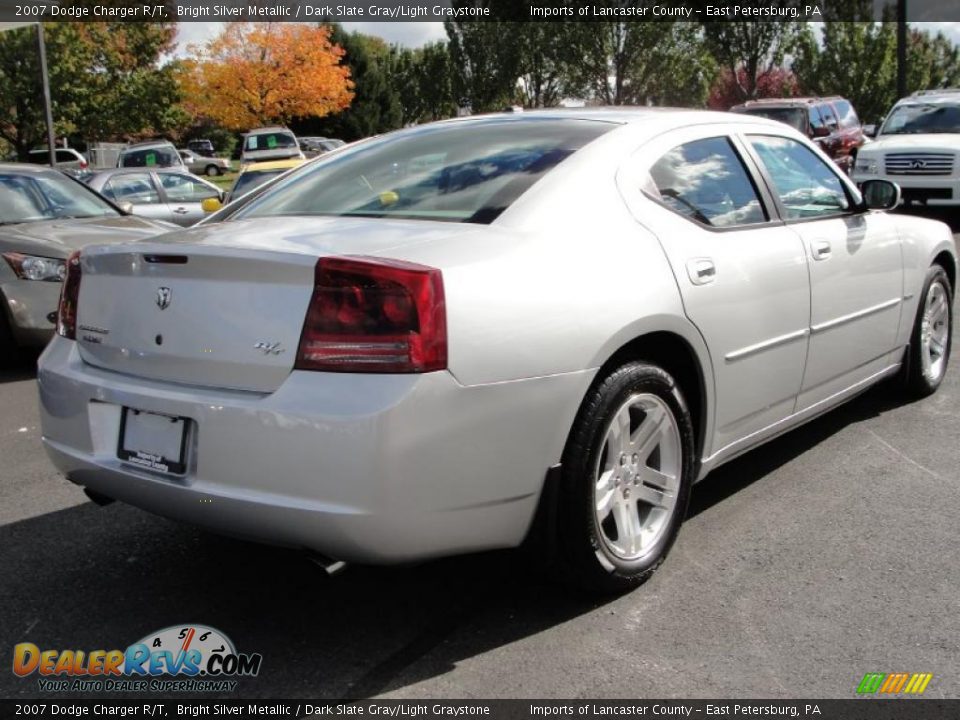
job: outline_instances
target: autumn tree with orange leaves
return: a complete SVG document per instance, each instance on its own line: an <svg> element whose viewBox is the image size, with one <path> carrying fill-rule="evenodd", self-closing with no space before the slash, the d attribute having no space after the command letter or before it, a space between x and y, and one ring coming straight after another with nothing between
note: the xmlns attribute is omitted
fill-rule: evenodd
<svg viewBox="0 0 960 720"><path fill-rule="evenodd" d="M296 24L258 23L228 23L222 33L201 47L191 47L193 57L185 62L181 84L187 110L229 129L240 130L273 123L287 124L295 118L321 117L349 108L353 95L349 70L342 62L344 50L331 42L329 28Z"/></svg>

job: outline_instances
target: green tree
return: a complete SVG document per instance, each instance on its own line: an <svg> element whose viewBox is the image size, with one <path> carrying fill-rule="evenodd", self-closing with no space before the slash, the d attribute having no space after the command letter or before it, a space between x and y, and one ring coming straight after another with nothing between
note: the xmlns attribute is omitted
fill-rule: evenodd
<svg viewBox="0 0 960 720"><path fill-rule="evenodd" d="M403 48L394 46L392 50L392 68L402 100L403 125L432 121L455 116L457 111L453 85L453 70L446 42L435 42L416 49Z"/></svg>
<svg viewBox="0 0 960 720"><path fill-rule="evenodd" d="M180 108L175 64L160 65L160 58L172 50L175 36L175 23L44 23L55 132L92 141L166 132L184 121ZM0 134L23 160L31 148L45 143L46 133L35 27L0 33Z"/></svg>
<svg viewBox="0 0 960 720"><path fill-rule="evenodd" d="M806 23L798 21L760 22L723 22L703 22L703 30L708 49L720 66L728 72L733 81L735 93L739 102L757 98L759 80L775 69L782 66L786 56L794 52L798 45L811 37L811 31Z"/></svg>
<svg viewBox="0 0 960 720"><path fill-rule="evenodd" d="M349 67L354 86L354 98L349 108L339 113L322 118L300 118L291 125L303 135L316 134L340 138L350 141L395 129L403 126L403 113L400 87L392 73L394 60L390 46L380 38L356 32L348 33L337 23L323 23L331 26L331 41L345 50L343 64Z"/></svg>
<svg viewBox="0 0 960 720"><path fill-rule="evenodd" d="M499 22L479 22L448 20L444 23L449 41L449 51L452 64L456 71L453 90L458 105L470 107L474 113L500 110L514 101L517 87L517 81L521 73L521 37L523 30L521 23Z"/></svg>
<svg viewBox="0 0 960 720"><path fill-rule="evenodd" d="M716 72L716 64L708 53L698 24L659 22L591 22L576 24L571 48L576 55L570 66L574 77L570 85L586 93L590 100L606 105L671 104L693 106L703 105Z"/></svg>

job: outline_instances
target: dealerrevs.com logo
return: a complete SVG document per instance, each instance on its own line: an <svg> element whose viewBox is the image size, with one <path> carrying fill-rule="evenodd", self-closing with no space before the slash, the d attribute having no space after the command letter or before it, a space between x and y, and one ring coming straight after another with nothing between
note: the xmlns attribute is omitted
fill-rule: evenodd
<svg viewBox="0 0 960 720"><path fill-rule="evenodd" d="M37 674L40 692L227 692L235 690L241 677L255 677L260 671L263 656L258 653L238 653L230 639L223 633L211 627L200 625L181 625L169 627L147 636L123 650L118 649L106 650L40 649L36 644L25 642L15 645L13 656L13 672L24 679Z"/></svg>

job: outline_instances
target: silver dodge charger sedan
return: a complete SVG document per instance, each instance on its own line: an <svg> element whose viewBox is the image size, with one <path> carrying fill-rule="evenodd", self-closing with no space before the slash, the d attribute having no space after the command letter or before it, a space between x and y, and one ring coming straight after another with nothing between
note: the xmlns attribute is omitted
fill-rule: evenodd
<svg viewBox="0 0 960 720"><path fill-rule="evenodd" d="M393 563L526 544L564 576L601 591L627 590L648 578L665 557L684 518L692 484L723 463L894 375L915 396L934 392L944 377L949 356L957 256L950 230L942 223L884 213L900 199L898 186L883 180L865 184L862 194L809 140L782 123L744 116L692 111L587 109L487 116L441 122L389 134L297 169L265 191L230 206L199 227L133 245L86 248L69 259L57 335L39 361L43 443L59 469L99 501L114 499L226 534L308 550L329 562Z"/></svg>

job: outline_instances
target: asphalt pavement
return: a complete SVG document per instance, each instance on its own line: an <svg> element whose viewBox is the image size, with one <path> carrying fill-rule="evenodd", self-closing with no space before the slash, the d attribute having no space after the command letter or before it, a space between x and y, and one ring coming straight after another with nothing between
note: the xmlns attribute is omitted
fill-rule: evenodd
<svg viewBox="0 0 960 720"><path fill-rule="evenodd" d="M15 369L0 372L0 658L0 698L41 697L35 678L19 679L9 669L14 643L30 641L45 649L120 649L153 631L182 623L202 623L223 630L242 652L263 653L262 671L225 697L329 699L347 697L437 698L562 697L851 697L865 672L932 672L926 697L960 697L960 354L956 357L938 394L906 404L881 387L724 467L695 487L689 517L668 560L651 581L633 593L605 602L585 598L536 575L519 553L499 552L391 569L353 567L329 579L300 554L217 537L117 503L101 509L56 473L40 447L34 366L37 356L29 354Z"/></svg>

